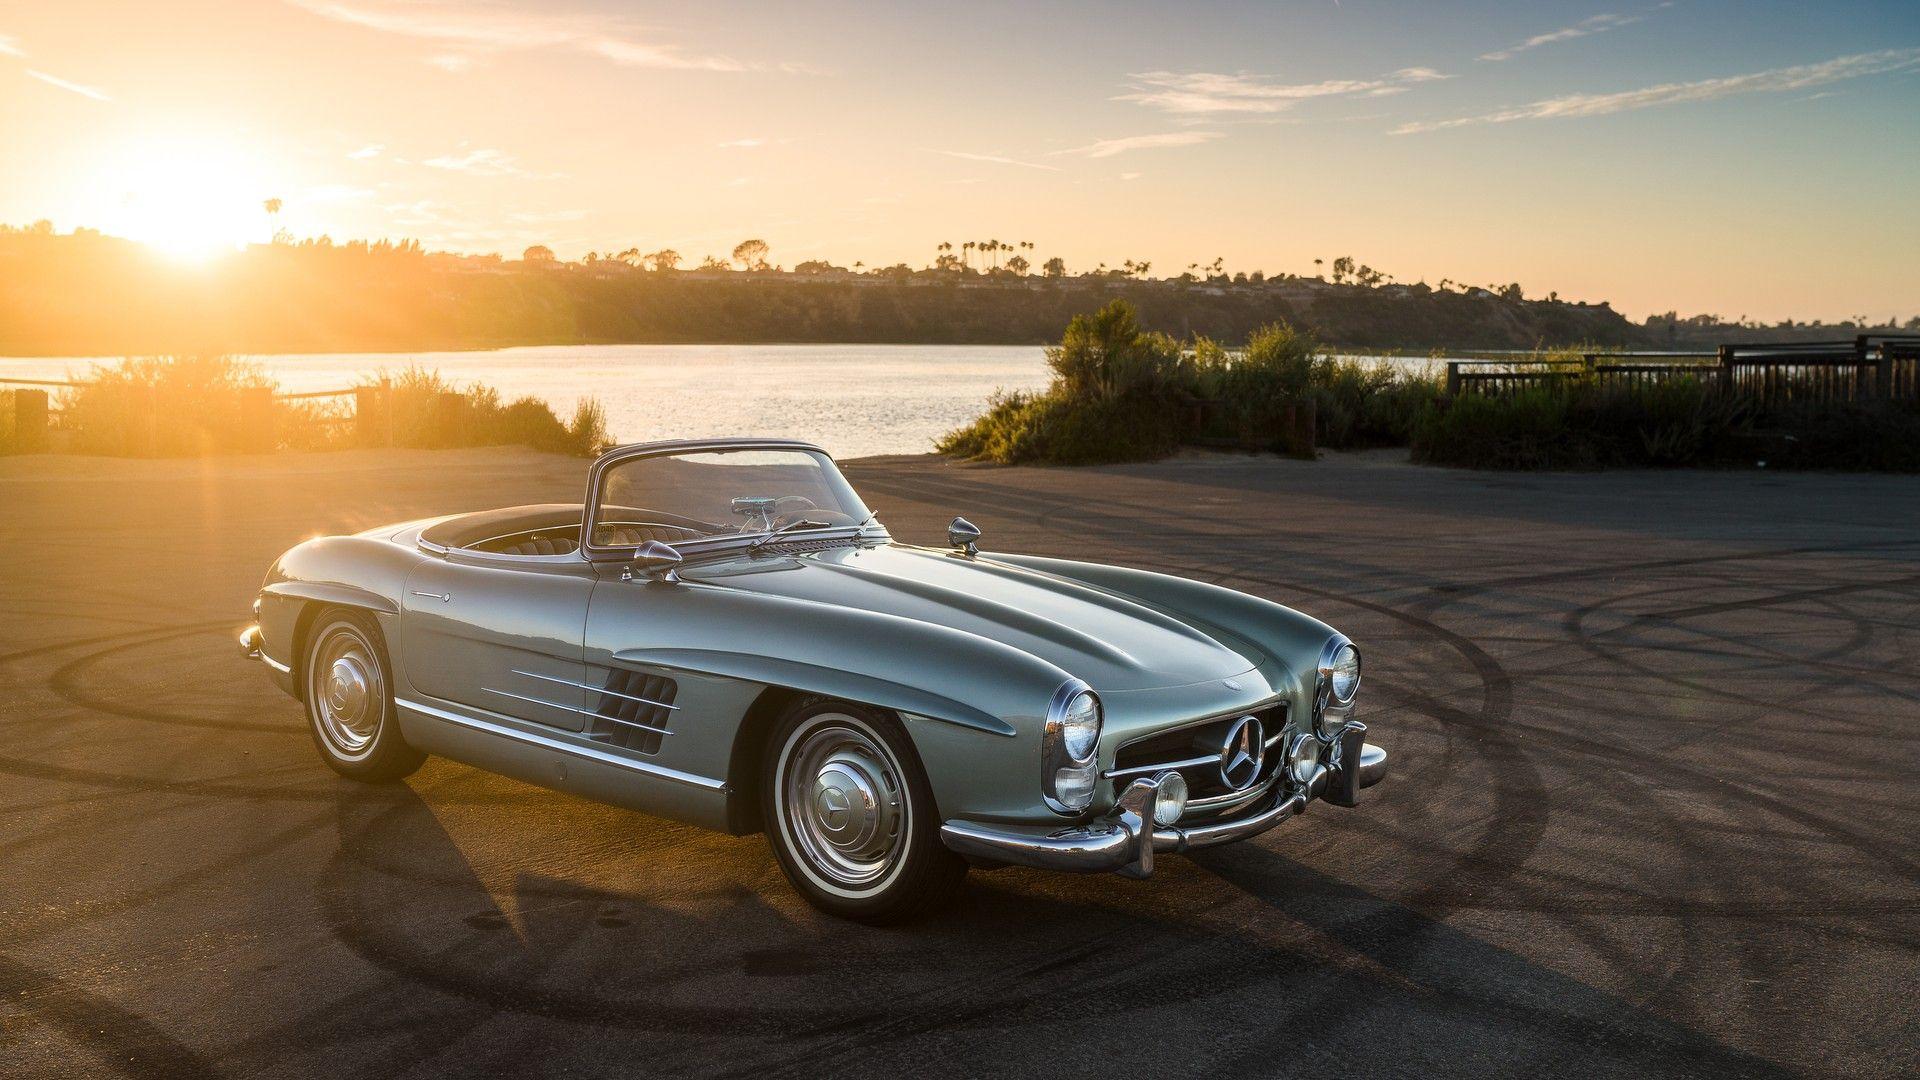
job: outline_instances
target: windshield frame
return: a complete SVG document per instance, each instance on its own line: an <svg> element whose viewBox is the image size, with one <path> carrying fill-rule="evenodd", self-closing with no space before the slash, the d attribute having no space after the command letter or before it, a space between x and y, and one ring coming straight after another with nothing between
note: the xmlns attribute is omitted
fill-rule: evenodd
<svg viewBox="0 0 1920 1080"><path fill-rule="evenodd" d="M829 453L819 446L799 440L754 438L691 440L640 444L617 448L600 456L590 467L578 550L591 562L631 562L639 546L604 547L592 543L608 471L614 467L647 457L738 451L785 450L816 454L853 490L852 486ZM771 534L768 529L751 532L691 539L670 545L686 558L748 549ZM856 539L891 540L890 535L874 516L862 524L793 531L786 535L795 541L827 539Z"/></svg>

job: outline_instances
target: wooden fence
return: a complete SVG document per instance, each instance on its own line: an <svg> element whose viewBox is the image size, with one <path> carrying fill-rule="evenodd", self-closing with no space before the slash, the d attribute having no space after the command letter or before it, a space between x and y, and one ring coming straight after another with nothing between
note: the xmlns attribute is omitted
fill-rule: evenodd
<svg viewBox="0 0 1920 1080"><path fill-rule="evenodd" d="M1492 360L1455 360L1447 363L1447 392L1450 397L1465 394L1502 395L1577 378L1611 386L1644 387L1682 380L1696 380L1721 393L1737 393L1767 407L1802 402L1920 401L1920 336L1862 335L1850 342L1721 346L1716 353L1684 354L1589 353L1576 360L1518 361Z"/></svg>
<svg viewBox="0 0 1920 1080"><path fill-rule="evenodd" d="M307 421L341 426L351 445L371 447L394 446L396 439L393 385L385 382L339 389L278 394L267 387L243 388L238 393L238 430L231 433L235 446L268 452L278 446L280 412L275 403L352 397L352 407L336 416ZM12 450L29 453L62 448L71 434L48 388L74 388L85 384L71 381L0 377L0 406L10 406ZM435 393L424 433L434 445L459 445L470 414L468 396L455 392ZM158 441L159 405L150 398L134 419L135 442L150 454Z"/></svg>

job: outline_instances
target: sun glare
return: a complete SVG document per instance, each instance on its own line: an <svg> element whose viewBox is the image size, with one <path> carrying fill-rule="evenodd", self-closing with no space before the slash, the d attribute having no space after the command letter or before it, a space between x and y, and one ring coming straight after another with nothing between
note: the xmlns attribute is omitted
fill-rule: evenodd
<svg viewBox="0 0 1920 1080"><path fill-rule="evenodd" d="M270 237L273 225L263 205L270 194L258 163L236 145L197 139L153 139L118 149L106 157L98 172L97 204L101 206L102 231L145 243L171 258L195 263Z"/></svg>

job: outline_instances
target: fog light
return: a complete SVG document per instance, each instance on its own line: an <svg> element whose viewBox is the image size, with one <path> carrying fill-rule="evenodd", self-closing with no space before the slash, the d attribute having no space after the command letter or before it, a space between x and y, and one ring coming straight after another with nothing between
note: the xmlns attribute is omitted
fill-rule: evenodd
<svg viewBox="0 0 1920 1080"><path fill-rule="evenodd" d="M1294 737L1288 749L1287 758L1287 766L1290 778L1297 784L1304 784L1310 781L1321 759L1321 743L1309 734L1302 733Z"/></svg>
<svg viewBox="0 0 1920 1080"><path fill-rule="evenodd" d="M1164 771L1156 777L1157 791L1153 814L1155 823L1162 826L1170 826L1179 820L1184 811L1189 795L1188 784L1180 773L1173 771Z"/></svg>
<svg viewBox="0 0 1920 1080"><path fill-rule="evenodd" d="M1054 779L1054 796L1063 805L1072 810L1084 809L1091 804L1097 769L1092 761L1081 765L1070 765L1057 770Z"/></svg>

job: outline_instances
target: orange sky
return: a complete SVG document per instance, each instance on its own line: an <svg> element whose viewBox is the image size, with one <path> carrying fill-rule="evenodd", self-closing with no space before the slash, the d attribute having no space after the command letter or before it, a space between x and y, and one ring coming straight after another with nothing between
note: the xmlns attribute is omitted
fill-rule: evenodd
<svg viewBox="0 0 1920 1080"><path fill-rule="evenodd" d="M1667 308L1765 319L1920 314L1920 18L1911 4L1579 4L960 5L465 3L448 0L196 0L162 5L74 1L14 3L0 12L0 221L86 225L185 251L266 238L263 198L284 199L283 225L298 235L417 237L433 248L512 252L541 241L562 254L672 246L692 260L764 236L775 260L927 264L940 240L1034 241L1034 262L1058 254L1075 270L1145 258L1157 277L1223 256L1229 270L1314 273L1313 259L1350 254L1405 281L1522 282L1529 294L1609 301L1634 317Z"/></svg>

